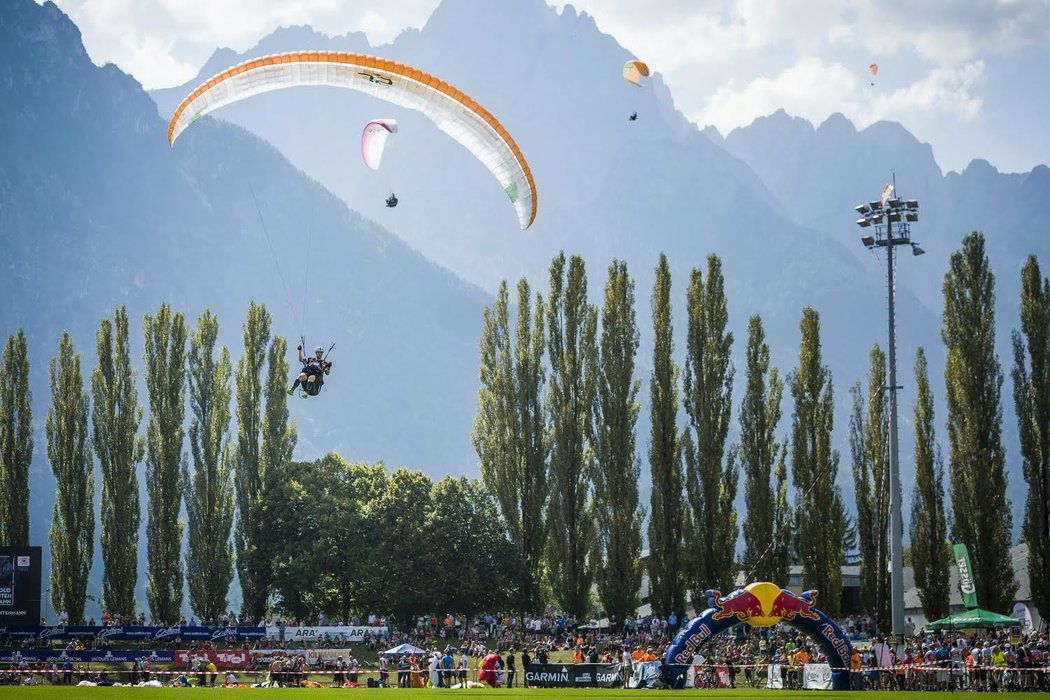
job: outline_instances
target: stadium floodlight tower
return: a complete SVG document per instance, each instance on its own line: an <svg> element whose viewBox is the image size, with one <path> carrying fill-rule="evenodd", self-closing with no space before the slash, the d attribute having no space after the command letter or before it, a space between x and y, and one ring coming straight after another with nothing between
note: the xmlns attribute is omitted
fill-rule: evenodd
<svg viewBox="0 0 1050 700"><path fill-rule="evenodd" d="M905 245L910 246L915 257L926 252L910 238L910 224L918 221L919 202L915 199L903 201L895 195L895 176L894 184L886 186L880 199L854 207L861 217L856 223L862 228L869 229L861 238L861 242L869 249L885 248L887 257L888 311L888 329L889 457L890 503L891 615L892 633L896 638L895 646L899 645L905 632L903 585L901 491L899 464L897 413L896 349L894 247Z"/></svg>

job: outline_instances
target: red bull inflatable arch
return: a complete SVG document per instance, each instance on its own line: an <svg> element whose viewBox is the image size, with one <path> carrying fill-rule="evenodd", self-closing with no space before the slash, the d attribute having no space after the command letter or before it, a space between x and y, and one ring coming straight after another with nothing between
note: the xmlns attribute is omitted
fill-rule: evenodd
<svg viewBox="0 0 1050 700"><path fill-rule="evenodd" d="M819 643L832 669L832 685L835 690L851 690L848 667L853 648L841 628L830 618L815 607L817 591L807 591L800 596L769 582L755 582L724 597L717 591L707 591L709 607L693 619L686 623L674 639L665 656L669 685L673 688L684 687L686 673L696 651L720 633L742 623L757 627L769 627L783 622L796 628L813 638Z"/></svg>

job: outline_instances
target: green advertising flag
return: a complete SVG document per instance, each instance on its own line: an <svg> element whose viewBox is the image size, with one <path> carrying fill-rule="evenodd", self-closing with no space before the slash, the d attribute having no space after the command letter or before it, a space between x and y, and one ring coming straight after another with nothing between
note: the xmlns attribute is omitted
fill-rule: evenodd
<svg viewBox="0 0 1050 700"><path fill-rule="evenodd" d="M953 547L954 556L959 573L959 583L964 605L968 609L973 609L978 607L978 603L975 582L973 578L971 562L966 544L961 543L956 543Z"/></svg>

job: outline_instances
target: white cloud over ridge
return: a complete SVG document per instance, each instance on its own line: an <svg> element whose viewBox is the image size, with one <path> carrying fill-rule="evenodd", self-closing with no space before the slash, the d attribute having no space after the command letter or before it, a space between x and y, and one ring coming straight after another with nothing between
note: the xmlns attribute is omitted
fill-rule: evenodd
<svg viewBox="0 0 1050 700"><path fill-rule="evenodd" d="M843 112L860 126L882 119L895 119L932 142L948 168L963 167L975 149L974 134L999 134L997 143L1015 159L1004 166L1019 169L1050 160L1050 137L1032 125L1027 132L1014 134L1008 114L1014 106L1035 115L1050 107L1050 98L1031 88L1046 83L1037 66L1018 68L1015 57L1028 50L1038 62L1050 62L1050 0L777 0L572 0L572 6L593 16L598 26L657 71L671 90L678 108L702 126L712 124L724 133L780 108L818 123L834 112ZM279 26L307 24L331 36L362 30L374 46L391 41L402 29L423 26L441 0L55 0L80 27L90 56L98 63L114 62L149 88L175 85L192 78L215 48L226 46L242 52ZM996 87L997 123L984 123L989 87ZM866 68L872 61L882 67L873 87ZM560 9L566 0L545 0ZM1010 131L1014 144L1005 143L1003 133Z"/></svg>

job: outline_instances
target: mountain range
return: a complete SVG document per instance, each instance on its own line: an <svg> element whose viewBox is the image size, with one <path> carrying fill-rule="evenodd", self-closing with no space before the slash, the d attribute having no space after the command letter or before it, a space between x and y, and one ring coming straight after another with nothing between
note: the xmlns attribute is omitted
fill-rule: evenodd
<svg viewBox="0 0 1050 700"><path fill-rule="evenodd" d="M632 54L570 5L560 12L539 1L443 0L422 29L405 31L390 44L372 47L361 33L330 38L305 26L279 29L242 54L221 47L186 85L148 93L117 67L92 65L75 26L54 5L22 0L0 12L0 255L7 273L0 283L0 331L25 325L32 345L37 447L33 470L33 540L45 542L53 488L41 433L48 400L46 365L63 327L72 331L86 368L93 366L93 335L100 317L127 303L140 340L142 316L168 300L192 320L207 306L217 313L234 358L239 355L241 324L249 299L265 302L275 315L275 331L313 344L337 343L336 368L319 401L294 402L302 458L336 449L349 458L417 466L435 475L477 472L469 435L475 405L481 312L500 280L524 277L545 294L547 265L557 250L580 254L588 261L591 295L597 302L609 262L623 258L635 278L642 340L638 370L646 408L651 347L648 303L657 256L665 251L672 267L677 357L681 363L685 340L684 301L688 272L713 252L723 258L739 388L748 315L763 314L774 363L786 373L797 361L800 310L811 305L821 313L823 350L836 382L836 445L844 455L838 479L850 501L847 431L848 386L865 375L871 344L886 342L886 265L860 246L853 205L876 198L895 172L900 195L920 200L922 218L913 231L928 255L901 261L897 286L902 465L906 507L911 493L910 370L916 346L926 346L943 435L943 349L939 340L940 290L949 254L971 228L984 229L998 282L1000 359L1008 376L1008 331L1016 326L1017 272L1027 253L1050 254L1037 228L1039 205L1050 193L1048 168L1005 175L979 160L960 173L942 174L930 150L898 124L878 123L860 131L838 114L817 127L780 112L725 135L695 126L679 112L658 71L641 91L623 81L619 68ZM344 89L300 88L259 95L201 119L168 150L165 122L184 95L215 73L250 57L305 48L371 53L419 67L453 84L489 109L513 135L534 172L539 197L536 224L522 233L505 196L484 167L421 115ZM365 170L358 151L360 129L375 117L396 117L400 125L378 173ZM1007 381L1003 393L1010 489L1018 527L1024 487L1017 455L1016 425ZM648 451L648 416L639 418L639 453ZM401 199L396 210L383 206L391 190Z"/></svg>

